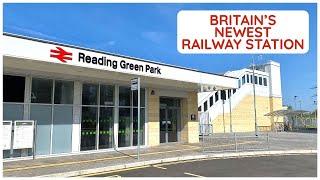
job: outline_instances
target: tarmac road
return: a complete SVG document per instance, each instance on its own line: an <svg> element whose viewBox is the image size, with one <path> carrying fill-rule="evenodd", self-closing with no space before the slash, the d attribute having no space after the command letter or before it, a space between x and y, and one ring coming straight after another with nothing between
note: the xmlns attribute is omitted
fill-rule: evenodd
<svg viewBox="0 0 320 180"><path fill-rule="evenodd" d="M224 159L211 159L193 160L181 162L175 162L131 168L116 171L106 172L88 175L90 177L317 177L317 154L304 154L302 155L284 155L270 156L248 157Z"/></svg>

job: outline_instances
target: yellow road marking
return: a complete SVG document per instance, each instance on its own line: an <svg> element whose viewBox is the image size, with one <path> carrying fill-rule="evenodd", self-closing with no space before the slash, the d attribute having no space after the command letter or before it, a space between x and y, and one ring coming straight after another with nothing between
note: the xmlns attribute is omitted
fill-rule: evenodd
<svg viewBox="0 0 320 180"><path fill-rule="evenodd" d="M59 166L76 164L85 163L95 162L99 161L108 160L112 160L117 159L126 158L129 156L121 156L117 157L111 157L95 159L79 161L67 162L51 164L39 165L34 166L20 167L9 169L4 169L3 172L8 172L24 170L40 168L51 167ZM164 151L160 152L156 152L141 154L141 156L144 156L157 154L161 154L173 152L190 151L190 150L199 149L203 147L199 147L193 146L192 148L179 150ZM225 145L209 146L210 147L219 147L228 146L232 146L232 144L223 144ZM237 143L240 144L245 144L250 143L253 141L249 141L246 143ZM134 157L138 155L129 155ZM187 146L189 145L184 145Z"/></svg>
<svg viewBox="0 0 320 180"><path fill-rule="evenodd" d="M164 163L156 165L153 166L158 167L164 166L176 164L186 163L198 161L202 161L206 159L197 159L193 160L187 160L179 161Z"/></svg>
<svg viewBox="0 0 320 180"><path fill-rule="evenodd" d="M185 172L184 174L196 177L205 177L203 176L202 176L190 173Z"/></svg>
<svg viewBox="0 0 320 180"><path fill-rule="evenodd" d="M21 170L34 169L39 168L50 167L66 165L76 164L85 163L101 161L106 160L119 159L123 158L127 158L129 156L120 156L118 157L113 157L105 158L95 159L79 161L68 162L60 163L51 164L41 165L31 166L8 169L3 170L3 172L8 172ZM189 148L191 149L175 150L167 151L157 152L141 154L141 156L145 156L149 155L160 154L173 152L190 151L188 150L199 149L197 148ZM133 156L138 156L136 155L130 155Z"/></svg>
<svg viewBox="0 0 320 180"><path fill-rule="evenodd" d="M78 176L76 177L85 177L98 175L103 174L108 174L117 172L121 172L126 171L138 169L149 167L151 166L149 165L145 165L143 166L134 167L123 169L114 170L108 171L100 172L88 174L86 174Z"/></svg>

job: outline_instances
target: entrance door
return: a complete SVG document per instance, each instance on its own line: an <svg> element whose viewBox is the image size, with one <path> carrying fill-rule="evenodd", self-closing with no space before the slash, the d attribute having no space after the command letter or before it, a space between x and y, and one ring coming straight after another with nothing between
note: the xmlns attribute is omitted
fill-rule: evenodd
<svg viewBox="0 0 320 180"><path fill-rule="evenodd" d="M160 101L160 143L177 142L178 140L178 123L180 119L180 106L179 108L180 103L179 99L171 98L161 98ZM174 101L178 101L178 103L171 103Z"/></svg>
<svg viewBox="0 0 320 180"><path fill-rule="evenodd" d="M167 122L166 124L167 118L167 113L166 108L160 108L160 143L166 143L167 141Z"/></svg>
<svg viewBox="0 0 320 180"><path fill-rule="evenodd" d="M168 136L167 138L167 142L177 142L177 129L178 113L178 109L174 108L168 108L167 111L167 132Z"/></svg>

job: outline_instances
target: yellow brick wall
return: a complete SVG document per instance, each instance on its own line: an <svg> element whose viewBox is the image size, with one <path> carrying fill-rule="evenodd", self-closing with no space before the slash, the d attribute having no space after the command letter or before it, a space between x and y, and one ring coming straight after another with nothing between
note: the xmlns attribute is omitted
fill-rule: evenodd
<svg viewBox="0 0 320 180"><path fill-rule="evenodd" d="M283 109L282 104L282 98L278 98L272 97L270 99L270 107L271 111L273 111ZM274 122L283 122L283 118L280 118L274 117Z"/></svg>
<svg viewBox="0 0 320 180"><path fill-rule="evenodd" d="M270 107L271 111L273 111L283 109L282 104L282 98L270 97ZM269 117L271 118L272 125L274 123L283 123L283 117L274 117L273 116ZM271 127L274 128L274 126Z"/></svg>
<svg viewBox="0 0 320 180"><path fill-rule="evenodd" d="M232 124L232 128L233 132L251 132L255 131L254 110L254 103L253 96L249 95L244 98L241 101L237 106L233 108L231 114ZM274 118L267 116L263 116L273 110L277 110L282 109L282 98L272 98L260 96L256 96L256 103L257 121L258 131L270 131L272 127L271 125ZM224 120L223 122L223 114L220 115L213 120L213 129L214 133L230 132L230 118L229 107L225 107ZM279 117L278 121L281 121Z"/></svg>
<svg viewBox="0 0 320 180"><path fill-rule="evenodd" d="M181 140L182 142L195 143L199 142L199 125L198 116L196 119L196 121L192 121L191 118L191 114L195 114L197 116L197 92L192 92L188 93L188 98L183 98L181 104L181 109L182 113L181 120Z"/></svg>
<svg viewBox="0 0 320 180"><path fill-rule="evenodd" d="M148 141L148 145L150 146L154 146L159 145L160 141L160 129L159 122L160 100L158 95L157 94L153 95L151 95L151 90L153 89L148 89L148 97L147 95L148 101Z"/></svg>
<svg viewBox="0 0 320 180"><path fill-rule="evenodd" d="M181 101L181 137L180 135L181 142L195 143L199 142L199 125L198 116L195 121L191 121L191 114L197 114L197 92L188 92L188 98L182 98ZM159 124L160 108L160 98L157 94L155 89L150 88L148 91L148 146L155 146L160 144L160 128ZM151 90L155 90L155 95L151 95Z"/></svg>

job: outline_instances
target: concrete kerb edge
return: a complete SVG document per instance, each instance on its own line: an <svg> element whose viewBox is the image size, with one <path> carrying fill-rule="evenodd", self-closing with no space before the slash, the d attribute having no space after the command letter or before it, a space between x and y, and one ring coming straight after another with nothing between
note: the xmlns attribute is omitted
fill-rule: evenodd
<svg viewBox="0 0 320 180"><path fill-rule="evenodd" d="M201 159L210 158L225 158L230 157L228 158L237 157L248 157L260 155L266 155L287 154L304 154L317 153L317 150L286 150L282 151L259 151L245 152L227 153L211 154L205 155L185 156L170 158L151 160L131 163L120 165L110 166L98 168L90 169L60 173L38 176L36 177L65 177L78 176L85 175L102 172L105 171L109 171L122 169L142 166L147 165L157 164L171 162L187 160Z"/></svg>

